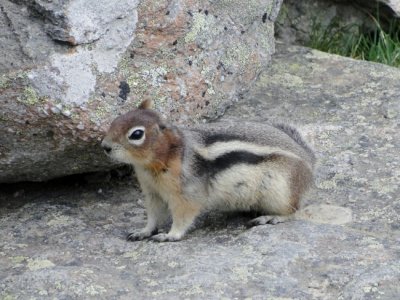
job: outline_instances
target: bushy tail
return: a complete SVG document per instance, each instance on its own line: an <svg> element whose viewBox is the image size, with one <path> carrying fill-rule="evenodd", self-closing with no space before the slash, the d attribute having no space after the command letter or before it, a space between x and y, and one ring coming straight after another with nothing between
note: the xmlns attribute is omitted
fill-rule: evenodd
<svg viewBox="0 0 400 300"><path fill-rule="evenodd" d="M316 158L315 154L313 150L303 138L299 132L292 126L288 124L278 123L274 123L273 126L278 129L282 131L288 135L290 137L306 151L310 158L312 165L314 165L316 160Z"/></svg>

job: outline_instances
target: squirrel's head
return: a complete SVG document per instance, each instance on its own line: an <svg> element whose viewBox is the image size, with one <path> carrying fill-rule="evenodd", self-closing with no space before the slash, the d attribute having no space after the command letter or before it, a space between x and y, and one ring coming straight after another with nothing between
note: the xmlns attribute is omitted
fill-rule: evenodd
<svg viewBox="0 0 400 300"><path fill-rule="evenodd" d="M107 155L117 161L130 164L147 166L151 166L156 163L163 164L171 153L171 149L176 149L179 142L179 137L175 134L174 130L166 126L158 114L152 109L152 101L147 100L142 102L138 108L116 118L112 123L101 145Z"/></svg>

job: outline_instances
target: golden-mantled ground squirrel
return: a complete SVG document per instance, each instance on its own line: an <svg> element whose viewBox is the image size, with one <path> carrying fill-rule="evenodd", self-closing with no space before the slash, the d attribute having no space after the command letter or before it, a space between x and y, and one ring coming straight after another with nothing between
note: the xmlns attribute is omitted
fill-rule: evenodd
<svg viewBox="0 0 400 300"><path fill-rule="evenodd" d="M188 128L179 128L166 123L151 107L151 101L144 101L138 108L115 119L102 143L102 147L111 158L134 166L141 187L145 195L145 203L147 214L147 224L145 228L129 234L127 239L131 241L149 238L159 241L176 241L181 239L196 217L203 211L213 209L247 211L255 211L265 215L250 221L251 225L259 225L268 223L275 224L283 221L298 209L301 196L309 187L313 179L314 153L292 126L279 124L269 125L261 123L239 122L223 122L200 125ZM172 214L172 227L168 233L157 234L157 230Z"/></svg>

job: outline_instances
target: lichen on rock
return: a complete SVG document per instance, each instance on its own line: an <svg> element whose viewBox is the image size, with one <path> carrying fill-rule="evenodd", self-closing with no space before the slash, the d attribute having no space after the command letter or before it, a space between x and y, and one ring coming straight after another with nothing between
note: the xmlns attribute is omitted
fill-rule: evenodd
<svg viewBox="0 0 400 300"><path fill-rule="evenodd" d="M38 103L39 103L40 100L38 96L37 92L33 87L29 86L27 87L25 87L22 94L18 99L18 101L27 105L34 105Z"/></svg>

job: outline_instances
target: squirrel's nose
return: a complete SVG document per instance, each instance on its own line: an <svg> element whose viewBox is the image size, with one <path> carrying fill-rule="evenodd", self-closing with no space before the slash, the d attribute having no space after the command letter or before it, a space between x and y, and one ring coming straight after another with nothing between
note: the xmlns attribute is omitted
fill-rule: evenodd
<svg viewBox="0 0 400 300"><path fill-rule="evenodd" d="M112 149L108 144L103 141L101 144L101 146L105 152L106 154L110 154L110 153Z"/></svg>

